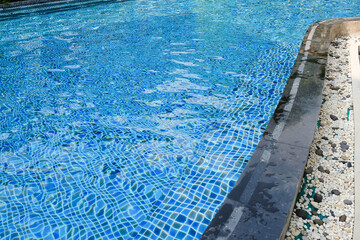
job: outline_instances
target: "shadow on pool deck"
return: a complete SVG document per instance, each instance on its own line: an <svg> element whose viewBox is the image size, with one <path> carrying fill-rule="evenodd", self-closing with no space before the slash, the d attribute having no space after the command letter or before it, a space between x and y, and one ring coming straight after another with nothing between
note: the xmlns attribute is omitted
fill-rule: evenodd
<svg viewBox="0 0 360 240"><path fill-rule="evenodd" d="M299 53L279 104L255 152L232 190L201 238L205 240L214 239L284 239L289 223L291 215L300 186L313 137L320 109L323 85L329 45L335 38L349 35L360 32L360 17L340 18L324 20L311 25L304 37ZM358 220L355 216L355 236L357 236L356 228ZM357 157L355 149L355 172L357 171L356 162ZM355 215L358 210L355 203Z"/></svg>

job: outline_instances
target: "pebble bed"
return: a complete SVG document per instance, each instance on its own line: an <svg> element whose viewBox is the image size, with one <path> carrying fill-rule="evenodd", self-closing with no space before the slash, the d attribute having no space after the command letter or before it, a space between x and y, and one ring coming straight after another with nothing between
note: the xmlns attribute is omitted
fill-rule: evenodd
<svg viewBox="0 0 360 240"><path fill-rule="evenodd" d="M339 240L352 239L354 216L354 132L352 86L349 59L349 41L360 41L357 39L343 38L334 40L330 45L324 85L322 103L316 131L309 155L300 192L297 199L285 239L318 239L322 240L330 239Z"/></svg>

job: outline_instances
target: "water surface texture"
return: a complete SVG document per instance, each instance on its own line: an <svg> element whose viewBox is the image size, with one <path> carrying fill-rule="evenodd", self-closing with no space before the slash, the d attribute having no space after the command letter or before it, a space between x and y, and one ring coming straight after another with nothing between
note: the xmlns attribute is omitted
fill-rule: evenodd
<svg viewBox="0 0 360 240"><path fill-rule="evenodd" d="M256 147L274 111L290 73L304 33L310 24L321 19L340 16L354 16L359 13L358 0L338 1L172 0L135 0L122 2L106 2L80 8L38 12L0 19L0 239L116 239L198 239L204 231L240 175Z"/></svg>

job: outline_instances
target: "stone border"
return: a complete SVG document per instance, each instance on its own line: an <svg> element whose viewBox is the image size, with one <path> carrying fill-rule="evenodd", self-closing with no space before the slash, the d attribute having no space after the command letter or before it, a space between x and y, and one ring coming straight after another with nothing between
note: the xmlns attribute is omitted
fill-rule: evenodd
<svg viewBox="0 0 360 240"><path fill-rule="evenodd" d="M329 45L336 38L350 35L354 33L360 33L360 16L351 18L344 18L328 19L312 24L305 35L291 74L281 99L259 144L233 189L228 196L204 233L201 239L205 240L216 239L284 239L290 220L293 209L300 186L318 118L321 102L322 92ZM360 84L358 88L360 92Z"/></svg>

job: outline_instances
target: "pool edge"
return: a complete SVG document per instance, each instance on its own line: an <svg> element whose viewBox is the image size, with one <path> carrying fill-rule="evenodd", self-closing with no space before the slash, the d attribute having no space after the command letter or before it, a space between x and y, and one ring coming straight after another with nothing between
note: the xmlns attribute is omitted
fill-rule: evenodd
<svg viewBox="0 0 360 240"><path fill-rule="evenodd" d="M313 138L320 109L322 92L329 45L335 38L349 35L360 32L360 17L352 17L348 18L338 18L322 20L311 25L306 32L289 79L279 103L260 142L253 155L234 187L200 239L284 239L289 223L301 182L309 151Z"/></svg>

